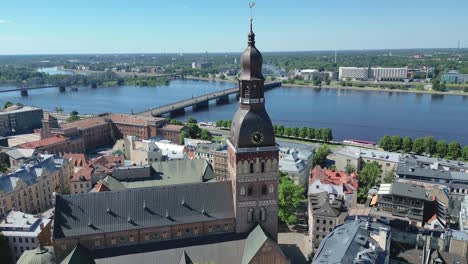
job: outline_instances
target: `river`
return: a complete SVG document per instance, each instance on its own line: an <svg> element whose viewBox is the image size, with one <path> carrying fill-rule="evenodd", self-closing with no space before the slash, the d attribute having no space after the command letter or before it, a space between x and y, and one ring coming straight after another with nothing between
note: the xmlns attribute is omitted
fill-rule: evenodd
<svg viewBox="0 0 468 264"><path fill-rule="evenodd" d="M332 127L335 139L359 139L376 141L385 134L418 137L433 135L436 139L457 140L463 145L468 145L468 96L418 94L377 91L363 91L332 89L317 89L297 87L280 87L266 92L266 100L267 108L273 123L293 126ZM57 88L51 88L29 91L29 97L21 97L19 92L0 93L0 102L11 101L39 107L52 111L56 107L61 107L67 112L75 110L81 113L96 113L109 112L128 113L135 112L200 95L233 87L233 83L214 82L187 80L174 80L167 86L146 87L124 86L117 87L81 88L73 93L68 87L66 92L60 93ZM215 102L210 102L210 108L199 112L186 111L186 115L178 118L182 120L192 116L200 121L215 121L221 119L231 119L237 107L236 99L232 94L230 104L215 106Z"/></svg>

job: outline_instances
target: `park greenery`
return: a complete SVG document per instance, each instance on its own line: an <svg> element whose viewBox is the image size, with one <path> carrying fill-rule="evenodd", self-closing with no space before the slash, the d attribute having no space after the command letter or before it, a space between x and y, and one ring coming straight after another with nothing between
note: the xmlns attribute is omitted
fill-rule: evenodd
<svg viewBox="0 0 468 264"><path fill-rule="evenodd" d="M278 216L281 221L287 224L294 224L297 222L296 211L301 202L305 201L304 191L303 187L294 183L284 172L280 172L280 176L278 194L278 206L279 204L278 212Z"/></svg>
<svg viewBox="0 0 468 264"><path fill-rule="evenodd" d="M216 127L219 128L230 129L232 122L231 120L217 120L215 124Z"/></svg>
<svg viewBox="0 0 468 264"><path fill-rule="evenodd" d="M184 125L188 128L187 129L182 131L179 137L179 144L184 144L184 140L185 138L198 139L210 141L213 139L211 132L206 129L200 129L195 118L190 117L186 122L185 125L183 122L173 119L169 120L169 124L180 125Z"/></svg>
<svg viewBox="0 0 468 264"><path fill-rule="evenodd" d="M21 106L23 106L23 104L18 102L19 103L15 103L15 104L9 101L8 101L4 103L4 109L5 109L14 105Z"/></svg>
<svg viewBox="0 0 468 264"><path fill-rule="evenodd" d="M357 196L358 202L362 203L366 201L368 192L377 182L379 175L381 175L382 171L381 165L380 165L375 161L371 161L373 162L365 163L365 164L359 173L358 180L359 178L359 186Z"/></svg>
<svg viewBox="0 0 468 264"><path fill-rule="evenodd" d="M315 140L325 142L329 142L333 140L332 130L329 128L323 128L301 127L302 128L296 127L286 127L282 125L272 125L276 136L289 137L301 139Z"/></svg>
<svg viewBox="0 0 468 264"><path fill-rule="evenodd" d="M468 161L468 146L462 147L458 142L454 141L448 143L444 140L437 140L431 136L413 139L409 137L402 138L397 135L392 136L386 135L379 140L379 146L383 149L387 151L409 153L413 153L419 155L433 156L439 158L443 158L451 160L459 160Z"/></svg>
<svg viewBox="0 0 468 264"><path fill-rule="evenodd" d="M66 122L73 122L78 120L82 118L80 117L78 112L75 110L73 110L70 114L68 118L67 116Z"/></svg>
<svg viewBox="0 0 468 264"><path fill-rule="evenodd" d="M313 156L313 164L316 165L320 165L321 167L325 167L326 165L327 156L331 153L330 148L327 146L329 145L323 144L325 145L321 145L315 152Z"/></svg>

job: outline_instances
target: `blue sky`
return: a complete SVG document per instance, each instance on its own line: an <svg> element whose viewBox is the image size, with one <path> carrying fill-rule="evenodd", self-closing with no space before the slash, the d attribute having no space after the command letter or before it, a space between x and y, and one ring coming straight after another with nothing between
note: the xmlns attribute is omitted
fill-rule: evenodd
<svg viewBox="0 0 468 264"><path fill-rule="evenodd" d="M245 47L249 15L248 1L234 0L128 0L124 1L116 0L0 0L0 54L43 54L86 53L150 53L173 52L239 52ZM257 0L254 12L254 30L257 36L258 47L263 51L281 51L408 48L441 48L456 47L458 39L463 47L468 47L468 0L292 0L288 1L270 0Z"/></svg>

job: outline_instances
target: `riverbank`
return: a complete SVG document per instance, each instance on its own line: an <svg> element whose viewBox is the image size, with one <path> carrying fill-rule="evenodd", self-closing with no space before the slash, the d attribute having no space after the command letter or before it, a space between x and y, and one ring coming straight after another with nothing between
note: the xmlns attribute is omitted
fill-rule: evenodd
<svg viewBox="0 0 468 264"><path fill-rule="evenodd" d="M405 93L423 94L446 95L468 96L468 93L455 91L450 91L446 92L430 90L422 90L410 89L406 90L400 89L378 88L370 87L364 87L342 86L318 86L310 85L288 84L284 84L281 86L286 88L291 87L298 87L318 89L328 89L343 90L366 91L378 91L392 93L392 92Z"/></svg>

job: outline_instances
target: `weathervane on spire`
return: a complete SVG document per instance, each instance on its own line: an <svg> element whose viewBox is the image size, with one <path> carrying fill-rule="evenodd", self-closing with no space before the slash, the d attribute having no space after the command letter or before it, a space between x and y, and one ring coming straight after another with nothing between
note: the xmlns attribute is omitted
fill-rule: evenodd
<svg viewBox="0 0 468 264"><path fill-rule="evenodd" d="M250 2L249 5L250 10L251 14L250 19L250 26L252 32L252 28L253 14L253 7L255 7L255 2Z"/></svg>

